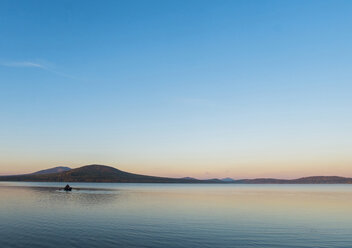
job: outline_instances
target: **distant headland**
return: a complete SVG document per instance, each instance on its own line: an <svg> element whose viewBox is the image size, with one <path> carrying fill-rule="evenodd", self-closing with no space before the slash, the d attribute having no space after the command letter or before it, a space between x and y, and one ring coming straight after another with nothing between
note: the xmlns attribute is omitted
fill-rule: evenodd
<svg viewBox="0 0 352 248"><path fill-rule="evenodd" d="M230 178L218 179L210 179L202 180L189 177L179 178L174 178L150 176L131 173L119 170L113 167L102 165L93 164L74 169L70 169L69 167L57 167L29 174L6 176L0 176L0 181L16 181L39 182L95 182L118 183L201 183L224 184L352 184L352 178L333 176L320 176L306 177L295 179L281 179L269 178L243 179L235 180Z"/></svg>

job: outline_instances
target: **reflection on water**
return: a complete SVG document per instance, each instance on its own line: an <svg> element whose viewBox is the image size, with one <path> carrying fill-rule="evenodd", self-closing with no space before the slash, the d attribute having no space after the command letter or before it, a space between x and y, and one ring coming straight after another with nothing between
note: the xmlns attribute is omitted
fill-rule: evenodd
<svg viewBox="0 0 352 248"><path fill-rule="evenodd" d="M348 185L194 185L140 184L112 184L76 183L71 185L75 188L72 192L58 191L64 185L56 183L0 183L0 233L1 247L173 247L349 247L352 242L352 186Z"/></svg>

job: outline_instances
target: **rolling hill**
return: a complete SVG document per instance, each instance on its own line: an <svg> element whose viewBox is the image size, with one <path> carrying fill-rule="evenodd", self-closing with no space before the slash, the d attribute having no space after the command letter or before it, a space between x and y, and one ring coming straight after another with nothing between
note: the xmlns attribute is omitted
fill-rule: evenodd
<svg viewBox="0 0 352 248"><path fill-rule="evenodd" d="M333 176L320 176L306 177L295 179L283 179L267 178L247 179L235 180L227 178L223 179L215 179L201 180L189 177L181 178L173 178L150 176L131 173L119 170L113 167L101 165L93 164L74 169L71 169L67 167L57 167L46 170L39 171L31 174L7 176L0 176L0 181L20 181L43 182L103 182L126 183L212 183L235 184L352 184L352 178Z"/></svg>
<svg viewBox="0 0 352 248"><path fill-rule="evenodd" d="M335 176L314 176L310 177L306 177L295 179L282 179L266 178L248 179L244 179L235 181L235 183L252 184L352 184L352 178L341 177Z"/></svg>
<svg viewBox="0 0 352 248"><path fill-rule="evenodd" d="M60 166L62 167L56 167L48 169L42 170L32 173L32 175L44 174L48 174L57 173L63 172L71 170L72 169L68 167L64 167Z"/></svg>
<svg viewBox="0 0 352 248"><path fill-rule="evenodd" d="M46 174L39 173L23 175L5 176L0 177L0 181L21 181L44 182L106 182L129 183L221 183L221 181L216 179L206 180L189 179L181 178L170 178L150 176L135 174L127 172L122 171L112 167L101 165L92 164L94 165L89 165L78 168L56 173L52 173Z"/></svg>

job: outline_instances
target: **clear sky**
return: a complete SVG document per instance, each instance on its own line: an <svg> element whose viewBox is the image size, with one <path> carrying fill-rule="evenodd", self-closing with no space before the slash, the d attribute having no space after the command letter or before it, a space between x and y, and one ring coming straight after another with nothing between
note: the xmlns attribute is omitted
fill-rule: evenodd
<svg viewBox="0 0 352 248"><path fill-rule="evenodd" d="M352 1L165 1L24 1L2 0L0 6L0 174L23 173L56 166L76 167L94 163L110 165L131 172L174 177L191 176L200 178L221 177L245 178L264 177L290 178L314 175L329 175L352 176Z"/></svg>

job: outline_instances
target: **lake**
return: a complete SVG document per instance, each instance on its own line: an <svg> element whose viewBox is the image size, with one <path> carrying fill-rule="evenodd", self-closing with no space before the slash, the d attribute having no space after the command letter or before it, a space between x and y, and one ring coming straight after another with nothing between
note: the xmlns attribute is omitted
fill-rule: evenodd
<svg viewBox="0 0 352 248"><path fill-rule="evenodd" d="M31 247L42 248L59 247L151 247L155 248L192 247L223 247L258 247L262 248L287 247L328 247L352 247L352 185L237 185L143 184L89 183L72 183L74 190L70 192L59 191L58 188L64 187L66 183L40 183L0 182L0 248Z"/></svg>

